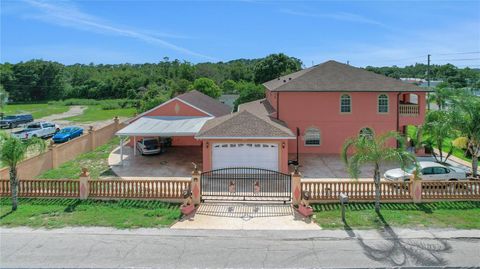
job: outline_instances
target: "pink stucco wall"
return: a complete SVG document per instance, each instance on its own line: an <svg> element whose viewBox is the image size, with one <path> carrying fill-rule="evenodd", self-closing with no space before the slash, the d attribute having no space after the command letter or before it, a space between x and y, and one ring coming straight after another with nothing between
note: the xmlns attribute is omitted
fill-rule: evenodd
<svg viewBox="0 0 480 269"><path fill-rule="evenodd" d="M267 93L267 97L272 105L276 108L280 119L286 122L289 128L296 134L296 127L300 128L299 153L314 153L335 154L339 153L344 142L347 138L357 136L360 130L365 127L371 127L377 135L378 134L397 129L397 93L386 93L389 98L389 113L377 113L377 98L380 92L352 92L348 93L351 97L351 113L340 113L340 97L347 92L281 92L277 98L278 93ZM425 93L418 93L420 108L420 114L415 117L410 117L400 116L399 120L400 126L400 130L402 130L402 125L413 124L417 125L423 122L425 111ZM321 146L304 146L304 136L306 130L312 127L319 129L321 136ZM295 140L290 140L289 145L290 153L295 153L297 149Z"/></svg>
<svg viewBox="0 0 480 269"><path fill-rule="evenodd" d="M198 110L178 100L174 100L144 115L147 116L210 116L205 113ZM187 137L172 137L172 146L199 146L201 143L201 141L197 141L193 136ZM130 141L128 145L133 147L133 141L134 141L133 137L130 137ZM141 140L143 137L136 137L137 141Z"/></svg>
<svg viewBox="0 0 480 269"><path fill-rule="evenodd" d="M212 154L211 145L214 143L247 143L245 142L252 143L274 143L278 144L279 154L278 153L279 159L279 167L280 172L285 173L289 173L288 164L288 151L289 153L288 146L289 148L288 140L246 140L242 139L232 140L234 139L226 140L221 139L217 140L213 140L209 139L210 140L203 140L202 150L203 158L203 171L210 171L212 168Z"/></svg>

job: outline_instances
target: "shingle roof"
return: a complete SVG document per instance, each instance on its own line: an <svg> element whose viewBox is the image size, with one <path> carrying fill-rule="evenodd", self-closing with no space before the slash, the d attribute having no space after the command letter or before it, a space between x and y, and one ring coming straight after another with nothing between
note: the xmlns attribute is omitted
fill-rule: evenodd
<svg viewBox="0 0 480 269"><path fill-rule="evenodd" d="M204 111L209 113L214 116L217 117L225 115L230 114L232 109L227 105L224 104L219 101L212 98L196 90L192 90L176 97L177 98L182 100Z"/></svg>
<svg viewBox="0 0 480 269"><path fill-rule="evenodd" d="M246 110L256 115L265 116L267 116L277 111L271 106L267 99L259 99L261 100L257 100L246 103L240 104L237 111L241 111Z"/></svg>
<svg viewBox="0 0 480 269"><path fill-rule="evenodd" d="M403 83L402 81L371 72L364 69L355 67L330 60L326 62L267 82L263 84L268 90L273 91L286 92L291 91L298 92L337 91L360 92L376 91L383 92L413 91L420 92L431 91L428 89L419 87L414 85Z"/></svg>
<svg viewBox="0 0 480 269"><path fill-rule="evenodd" d="M198 138L272 138L295 138L295 136L290 129L276 122L268 117L263 117L253 114L247 110L243 110L232 114L208 120L195 137Z"/></svg>

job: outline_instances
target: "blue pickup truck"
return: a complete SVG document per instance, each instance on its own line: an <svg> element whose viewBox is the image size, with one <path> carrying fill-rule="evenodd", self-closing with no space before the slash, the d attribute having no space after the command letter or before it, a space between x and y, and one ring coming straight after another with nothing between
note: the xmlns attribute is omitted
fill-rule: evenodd
<svg viewBox="0 0 480 269"><path fill-rule="evenodd" d="M0 120L0 128L14 128L21 124L23 124L33 122L33 116L30 114L21 114L19 115L13 115L7 116Z"/></svg>

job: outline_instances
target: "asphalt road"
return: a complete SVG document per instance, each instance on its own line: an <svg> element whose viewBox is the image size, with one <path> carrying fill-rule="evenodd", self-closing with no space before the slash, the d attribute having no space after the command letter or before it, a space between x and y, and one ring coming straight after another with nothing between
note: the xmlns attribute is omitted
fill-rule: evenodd
<svg viewBox="0 0 480 269"><path fill-rule="evenodd" d="M144 229L130 231L101 228L72 228L53 230L35 230L24 228L7 229L3 227L0 231L0 267L45 268L205 268L293 268L338 267L433 266L480 266L480 231L437 230L421 231L412 230L362 231L349 232L343 231L251 231Z"/></svg>

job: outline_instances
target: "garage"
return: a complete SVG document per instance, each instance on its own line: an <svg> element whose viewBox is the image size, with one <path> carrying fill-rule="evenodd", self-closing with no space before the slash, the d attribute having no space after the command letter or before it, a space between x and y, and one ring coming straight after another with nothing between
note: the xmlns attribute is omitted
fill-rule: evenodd
<svg viewBox="0 0 480 269"><path fill-rule="evenodd" d="M251 167L260 168L277 171L279 171L278 144L273 143L214 143L212 149L212 169L216 169L236 167Z"/></svg>

